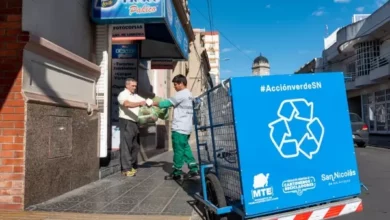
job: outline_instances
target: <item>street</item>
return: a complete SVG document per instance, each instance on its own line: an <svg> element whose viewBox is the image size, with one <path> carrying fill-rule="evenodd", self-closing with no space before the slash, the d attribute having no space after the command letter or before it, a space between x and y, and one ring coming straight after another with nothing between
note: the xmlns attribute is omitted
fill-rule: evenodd
<svg viewBox="0 0 390 220"><path fill-rule="evenodd" d="M362 213L358 213L338 218L341 220L383 220L390 219L390 210L388 202L390 195L390 155L390 150L381 148L373 148L369 147L364 149L356 148L356 152L358 161L361 181L365 184L369 191L366 191L363 187L361 197L363 200L363 207L364 209Z"/></svg>

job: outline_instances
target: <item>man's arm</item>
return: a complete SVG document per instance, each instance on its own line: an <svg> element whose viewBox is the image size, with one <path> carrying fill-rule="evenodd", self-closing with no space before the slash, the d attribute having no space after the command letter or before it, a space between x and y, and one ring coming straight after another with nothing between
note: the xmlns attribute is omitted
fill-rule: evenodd
<svg viewBox="0 0 390 220"><path fill-rule="evenodd" d="M152 106L158 106L160 108L164 108L175 107L181 103L185 98L186 97L182 95L184 94L180 92L177 92L173 97L163 100L159 102L153 102Z"/></svg>
<svg viewBox="0 0 390 220"><path fill-rule="evenodd" d="M125 99L125 95L124 93L120 93L118 97L118 100L119 104L127 108L132 108L139 107L145 105L145 101L137 102L131 102Z"/></svg>
<svg viewBox="0 0 390 220"><path fill-rule="evenodd" d="M126 100L125 102L124 100L123 106L125 106L127 108L131 108L140 107L144 105L145 105L145 101L137 102L131 102Z"/></svg>
<svg viewBox="0 0 390 220"><path fill-rule="evenodd" d="M151 105L156 106L160 108L168 108L173 106L172 102L170 100L166 99L167 100L163 100L159 102L153 102L153 104Z"/></svg>

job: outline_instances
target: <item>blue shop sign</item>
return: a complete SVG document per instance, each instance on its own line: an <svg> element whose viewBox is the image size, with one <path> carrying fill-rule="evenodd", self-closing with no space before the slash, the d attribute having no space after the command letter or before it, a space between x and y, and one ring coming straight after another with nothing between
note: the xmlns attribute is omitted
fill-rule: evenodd
<svg viewBox="0 0 390 220"><path fill-rule="evenodd" d="M138 45L134 44L122 44L120 45L112 45L112 59L137 59L138 57Z"/></svg>
<svg viewBox="0 0 390 220"><path fill-rule="evenodd" d="M188 57L188 39L177 14L176 10L174 10L174 6L173 5L172 0L166 0L166 8L165 19L170 30L172 35L175 39L183 54Z"/></svg>
<svg viewBox="0 0 390 220"><path fill-rule="evenodd" d="M126 24L132 20L128 20L131 19L158 18L162 18L164 13L163 4L164 0L93 0L93 11L92 9L93 18L96 22L100 23L105 21L111 23L123 23L119 20L126 20Z"/></svg>
<svg viewBox="0 0 390 220"><path fill-rule="evenodd" d="M173 3L172 0L93 0L92 11L92 19L95 23L102 24L118 24L141 23L145 23L145 32L146 40L142 41L140 57L146 59L152 59L156 58L163 59L174 59L172 60L188 59L188 37L179 18ZM151 54L150 50L156 50L157 47L161 50ZM164 44L157 45L159 42Z"/></svg>

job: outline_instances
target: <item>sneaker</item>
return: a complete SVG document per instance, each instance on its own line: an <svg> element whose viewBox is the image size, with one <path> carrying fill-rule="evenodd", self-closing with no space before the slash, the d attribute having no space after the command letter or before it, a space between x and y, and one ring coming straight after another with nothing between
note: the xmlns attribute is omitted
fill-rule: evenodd
<svg viewBox="0 0 390 220"><path fill-rule="evenodd" d="M132 170L121 173L125 176L131 177L135 176L136 172L132 169Z"/></svg>
<svg viewBox="0 0 390 220"><path fill-rule="evenodd" d="M131 171L134 172L135 175L137 173L137 169L133 168L132 169Z"/></svg>
<svg viewBox="0 0 390 220"><path fill-rule="evenodd" d="M170 177L171 179L176 180L180 180L181 179L181 175L173 174L171 174Z"/></svg>
<svg viewBox="0 0 390 220"><path fill-rule="evenodd" d="M197 171L191 171L187 173L187 177L190 178L196 177L199 176L199 172Z"/></svg>

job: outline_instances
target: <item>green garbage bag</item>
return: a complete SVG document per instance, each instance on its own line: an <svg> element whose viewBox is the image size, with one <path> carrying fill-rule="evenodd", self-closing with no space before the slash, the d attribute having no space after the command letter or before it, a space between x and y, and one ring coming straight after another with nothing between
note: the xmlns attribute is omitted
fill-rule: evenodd
<svg viewBox="0 0 390 220"><path fill-rule="evenodd" d="M169 114L168 109L162 109L158 107L154 106L150 107L146 106L142 106L144 107L140 107L138 117L138 122L142 127L142 125L153 124L159 119L166 120L169 118ZM159 97L155 97L154 99L153 97L153 101L157 102L162 100L163 99Z"/></svg>
<svg viewBox="0 0 390 220"><path fill-rule="evenodd" d="M155 107L156 109L155 108L157 115L157 117L163 120L168 120L169 116L169 112L167 108L161 108ZM152 100L155 102L159 102L163 100L162 98L155 96Z"/></svg>

